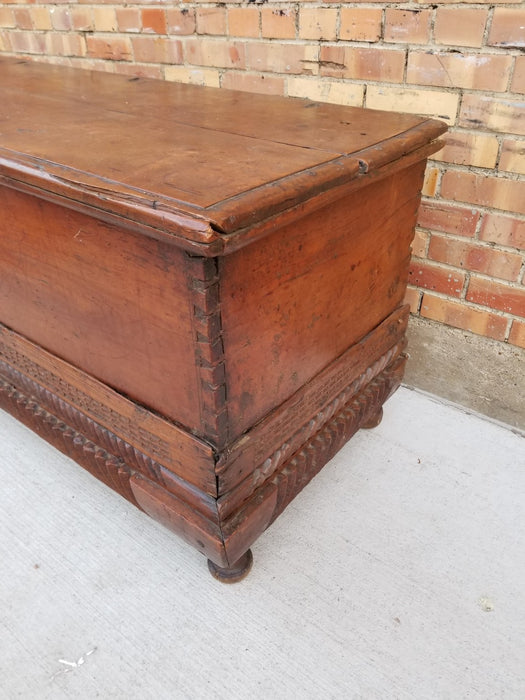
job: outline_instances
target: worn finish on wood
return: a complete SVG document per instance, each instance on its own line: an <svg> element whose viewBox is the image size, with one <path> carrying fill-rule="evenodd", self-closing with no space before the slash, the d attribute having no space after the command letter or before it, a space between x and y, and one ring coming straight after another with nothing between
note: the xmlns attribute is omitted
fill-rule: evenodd
<svg viewBox="0 0 525 700"><path fill-rule="evenodd" d="M428 119L93 73L0 59L0 405L204 554L218 579L235 581L250 570L250 545L358 428L377 424L383 402L401 382L408 311L402 302L426 156L435 149L444 125Z"/></svg>

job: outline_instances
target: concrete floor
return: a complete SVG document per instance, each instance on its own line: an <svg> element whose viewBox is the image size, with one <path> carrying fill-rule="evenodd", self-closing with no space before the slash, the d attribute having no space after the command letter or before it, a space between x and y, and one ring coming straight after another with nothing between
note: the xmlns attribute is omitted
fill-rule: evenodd
<svg viewBox="0 0 525 700"><path fill-rule="evenodd" d="M227 587L209 577L203 558L0 411L0 699L112 698L166 700L211 698L389 700L403 698L457 700L468 698L524 700L525 692L525 441L519 434L413 391L402 389L386 404L384 421L375 431L361 431L332 461L254 546L255 569L243 583Z"/></svg>

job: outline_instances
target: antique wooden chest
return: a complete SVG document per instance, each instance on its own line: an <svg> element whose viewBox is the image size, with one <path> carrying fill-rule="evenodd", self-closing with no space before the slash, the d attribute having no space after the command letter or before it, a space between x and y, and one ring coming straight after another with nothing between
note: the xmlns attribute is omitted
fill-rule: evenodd
<svg viewBox="0 0 525 700"><path fill-rule="evenodd" d="M427 155L438 149L443 123L419 117L75 70L3 58L0 64L0 405L114 489L204 553L214 574L222 580L238 580L252 564L249 547L356 430L378 423L383 402L399 385L403 370L407 308L403 303L412 239Z"/></svg>

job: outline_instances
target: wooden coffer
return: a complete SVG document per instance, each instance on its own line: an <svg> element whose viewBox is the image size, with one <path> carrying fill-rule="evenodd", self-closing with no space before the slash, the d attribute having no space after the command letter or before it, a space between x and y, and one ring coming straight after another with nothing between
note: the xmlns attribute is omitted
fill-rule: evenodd
<svg viewBox="0 0 525 700"><path fill-rule="evenodd" d="M446 129L441 122L413 116L91 72L4 58L0 64L0 405L116 491L206 555L216 576L227 580L246 570L249 547L316 473L358 429L378 423L382 404L402 380L408 308L403 304L412 239L427 156L439 148L436 138Z"/></svg>

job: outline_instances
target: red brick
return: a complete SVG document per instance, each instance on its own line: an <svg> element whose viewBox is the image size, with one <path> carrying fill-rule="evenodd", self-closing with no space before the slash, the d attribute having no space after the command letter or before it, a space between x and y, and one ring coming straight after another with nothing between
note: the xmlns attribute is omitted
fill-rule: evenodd
<svg viewBox="0 0 525 700"><path fill-rule="evenodd" d="M509 343L520 347L525 348L525 323L517 320L513 320L511 330L509 337Z"/></svg>
<svg viewBox="0 0 525 700"><path fill-rule="evenodd" d="M244 72L227 71L224 75L221 82L221 87L232 89L264 94L273 94L284 95L285 79L277 76L265 75L256 75Z"/></svg>
<svg viewBox="0 0 525 700"><path fill-rule="evenodd" d="M446 199L465 202L525 214L525 181L511 180L501 177L488 176L467 171L456 171L450 170L444 174L441 185L441 196Z"/></svg>
<svg viewBox="0 0 525 700"><path fill-rule="evenodd" d="M183 8L182 10L178 9L167 9L167 29L169 34L182 35L190 35L194 33L196 25L194 11L189 9Z"/></svg>
<svg viewBox="0 0 525 700"><path fill-rule="evenodd" d="M410 312L414 314L418 313L422 295L421 291L408 285L405 295L404 299L404 303L410 305Z"/></svg>
<svg viewBox="0 0 525 700"><path fill-rule="evenodd" d="M146 9L143 9L141 13L142 17L142 23L143 31L147 33L166 34L167 32L167 19L165 10L157 8L150 8Z"/></svg>
<svg viewBox="0 0 525 700"><path fill-rule="evenodd" d="M483 9L459 7L449 8L441 7L436 10L436 16L434 28L434 34L436 43L451 46L478 47L482 46L485 27L488 15L488 9Z"/></svg>
<svg viewBox="0 0 525 700"><path fill-rule="evenodd" d="M360 41L377 42L381 37L382 11L380 8L341 8L340 15L340 30L339 35L342 40Z"/></svg>
<svg viewBox="0 0 525 700"><path fill-rule="evenodd" d="M197 33L201 34L216 35L226 35L226 9L223 7L210 7L208 8L196 8L196 23Z"/></svg>
<svg viewBox="0 0 525 700"><path fill-rule="evenodd" d="M132 53L131 46L129 39L118 37L101 38L93 36L86 37L88 55L93 58L97 58L113 60L132 60Z"/></svg>
<svg viewBox="0 0 525 700"><path fill-rule="evenodd" d="M450 205L434 201L425 201L420 205L418 224L424 228L451 233L462 236L469 237L473 237L475 233L480 216L479 212L473 209Z"/></svg>
<svg viewBox="0 0 525 700"><path fill-rule="evenodd" d="M241 7L237 8L228 8L228 18L229 36L236 37L243 37L258 38L260 34L259 22L260 18L259 10L254 7Z"/></svg>
<svg viewBox="0 0 525 700"><path fill-rule="evenodd" d="M425 262L421 260L413 260L410 267L409 274L409 282L413 285L459 298L462 292L465 280L465 273L461 271L442 267L433 263Z"/></svg>
<svg viewBox="0 0 525 700"><path fill-rule="evenodd" d="M523 262L522 256L517 253L505 252L486 245L475 244L467 240L456 240L446 236L432 235L428 252L428 258L435 261L472 271L484 273L490 276L510 281L517 281Z"/></svg>
<svg viewBox="0 0 525 700"><path fill-rule="evenodd" d="M20 29L33 29L32 21L29 9L25 8L15 8L13 12L14 12L14 17L16 22L16 26Z"/></svg>
<svg viewBox="0 0 525 700"><path fill-rule="evenodd" d="M116 14L118 27L119 31L126 32L140 32L142 27L142 20L141 13L138 9L134 8L120 7L122 8L116 8Z"/></svg>
<svg viewBox="0 0 525 700"><path fill-rule="evenodd" d="M484 128L500 132L521 135L525 135L525 111L523 107L523 100L506 99L468 94L463 97L459 120L459 125L468 128Z"/></svg>
<svg viewBox="0 0 525 700"><path fill-rule="evenodd" d="M135 36L131 40L136 61L147 63L156 63L177 64L182 62L182 49L180 41L163 37Z"/></svg>
<svg viewBox="0 0 525 700"><path fill-rule="evenodd" d="M500 214L488 213L484 215L480 233L480 240L489 241L497 244L516 248L525 249L525 220L512 217Z"/></svg>
<svg viewBox="0 0 525 700"><path fill-rule="evenodd" d="M405 52L401 50L394 50L374 48L365 48L322 46L320 57L320 72L322 76L363 80L372 80L388 82L402 82L403 78L405 61Z"/></svg>
<svg viewBox="0 0 525 700"><path fill-rule="evenodd" d="M470 280L467 292L467 300L491 308L506 312L521 317L525 317L525 287L515 287L502 282L498 282L488 279L472 276Z"/></svg>
<svg viewBox="0 0 525 700"><path fill-rule="evenodd" d="M94 23L92 13L89 8L75 7L71 9L73 28L77 31L92 31L94 28Z"/></svg>
<svg viewBox="0 0 525 700"><path fill-rule="evenodd" d="M507 48L525 48L525 9L511 8L495 8L487 43L492 46L499 46Z"/></svg>
<svg viewBox="0 0 525 700"><path fill-rule="evenodd" d="M483 90L502 91L506 90L510 75L513 60L511 56L487 54L465 54L441 52L423 52L413 51L409 53L407 71L407 82L423 85L430 85Z"/></svg>
<svg viewBox="0 0 525 700"><path fill-rule="evenodd" d="M511 91L518 93L525 93L525 56L517 56L515 60L515 66L512 83L511 84Z"/></svg>
<svg viewBox="0 0 525 700"><path fill-rule="evenodd" d="M429 38L431 13L429 10L411 10L387 8L385 12L385 21L384 40L388 42L407 43L414 44L427 43Z"/></svg>
<svg viewBox="0 0 525 700"><path fill-rule="evenodd" d="M261 33L264 38L295 38L296 34L296 10L289 8L284 9L278 8L263 8L261 11Z"/></svg>
<svg viewBox="0 0 525 700"><path fill-rule="evenodd" d="M454 301L425 292L423 296L420 311L421 316L458 328L498 340L504 340L508 323L506 318L490 312L470 306L460 302Z"/></svg>

